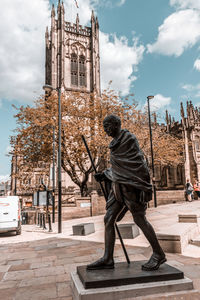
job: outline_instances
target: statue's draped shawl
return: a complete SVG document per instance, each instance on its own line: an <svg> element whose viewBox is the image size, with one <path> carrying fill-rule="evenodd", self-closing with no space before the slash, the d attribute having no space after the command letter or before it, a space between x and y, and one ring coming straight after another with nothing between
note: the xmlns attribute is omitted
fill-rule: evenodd
<svg viewBox="0 0 200 300"><path fill-rule="evenodd" d="M123 184L129 185L135 188L148 193L152 193L152 186L150 182L150 177L149 172L143 153L140 148L137 140L134 134L131 133L127 130L121 130L121 133L117 140L113 139L109 145L110 151L110 158L111 168L105 170L104 173L107 178L113 182Z"/></svg>

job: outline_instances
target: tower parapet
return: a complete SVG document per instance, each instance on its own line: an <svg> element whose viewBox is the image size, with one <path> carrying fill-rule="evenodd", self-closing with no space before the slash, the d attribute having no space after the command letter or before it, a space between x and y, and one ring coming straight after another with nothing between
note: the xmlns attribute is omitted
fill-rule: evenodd
<svg viewBox="0 0 200 300"><path fill-rule="evenodd" d="M91 35L91 28L86 26L84 27L81 26L83 25L78 25L77 27L77 23L65 22L65 28L66 32L72 33L76 34L90 37Z"/></svg>

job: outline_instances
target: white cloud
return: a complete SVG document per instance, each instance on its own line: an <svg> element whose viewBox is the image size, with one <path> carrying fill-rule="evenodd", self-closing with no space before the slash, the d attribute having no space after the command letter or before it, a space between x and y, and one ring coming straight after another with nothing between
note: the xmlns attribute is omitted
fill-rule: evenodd
<svg viewBox="0 0 200 300"><path fill-rule="evenodd" d="M8 181L10 179L10 175L0 175L0 183Z"/></svg>
<svg viewBox="0 0 200 300"><path fill-rule="evenodd" d="M198 60L195 60L194 64L194 68L199 71L200 71L200 59L196 59Z"/></svg>
<svg viewBox="0 0 200 300"><path fill-rule="evenodd" d="M183 85L182 86L182 87L187 93L188 94L183 96L187 99L191 97L198 98L200 97L200 84L193 85L191 84L185 84Z"/></svg>
<svg viewBox="0 0 200 300"><path fill-rule="evenodd" d="M171 97L166 97L161 94L156 94L153 99L150 100L150 104L152 112L153 111L157 111L164 108L168 107L171 103L172 100Z"/></svg>
<svg viewBox="0 0 200 300"><path fill-rule="evenodd" d="M112 79L112 88L125 94L129 92L132 82L136 80L136 76L132 74L134 69L136 72L136 67L142 59L144 50L144 46L138 44L138 42L136 38L133 39L133 45L128 47L128 41L126 37L116 37L116 35L108 34L100 32L100 51L101 73L101 82L102 90L108 86L108 82ZM105 0L95 0L91 1L91 0L78 1L78 10L74 4L74 0L65 0L65 18L71 22L75 21L77 13L79 14L80 22L83 26L84 25L88 24L91 18L91 9L95 10L99 6L113 6L112 2ZM115 5L122 6L126 0L121 0Z"/></svg>
<svg viewBox="0 0 200 300"><path fill-rule="evenodd" d="M154 44L147 44L148 52L153 53L153 52L169 56L173 55L177 57L181 55L184 51L186 49L191 47L200 40L200 12L195 10L189 9L186 10L183 10L175 12L165 19L163 24L159 27L159 31L157 39Z"/></svg>
<svg viewBox="0 0 200 300"><path fill-rule="evenodd" d="M41 91L41 86L44 81L44 57L45 53L44 42L44 37L45 29L49 22L49 18L50 14L49 10L49 2L46 0L36 0L32 1L22 0L17 0L13 1L4 1L1 3L0 18L0 81L1 82L0 89L1 98L11 100L16 99L19 101L32 101L34 96L35 90L39 95Z"/></svg>
<svg viewBox="0 0 200 300"><path fill-rule="evenodd" d="M186 84L182 85L182 88L187 91L190 92L194 90L194 86L190 84Z"/></svg>
<svg viewBox="0 0 200 300"><path fill-rule="evenodd" d="M117 6L121 6L125 4L126 0L120 0L117 4Z"/></svg>
<svg viewBox="0 0 200 300"><path fill-rule="evenodd" d="M165 122L165 118L166 110L172 115L173 115L177 112L176 111L171 105L172 101L171 97L167 97L162 95L163 94L156 94L153 99L150 99L150 112L153 113L155 112L156 113L158 122ZM147 111L147 101L146 101L142 108L142 110Z"/></svg>
<svg viewBox="0 0 200 300"><path fill-rule="evenodd" d="M170 5L173 6L174 6L179 9L185 9L189 8L196 9L200 9L200 0L170 0Z"/></svg>
<svg viewBox="0 0 200 300"><path fill-rule="evenodd" d="M0 46L0 94L1 99L10 100L15 100L26 103L31 102L39 95L43 92L42 87L45 80L45 34L46 26L50 24L51 7L48 0L36 0L32 1L22 0L18 0L12 1L8 0L1 3L0 18L0 37L1 41ZM108 81L113 80L113 88L119 88L124 93L129 92L131 83L137 78L131 74L143 57L144 46L138 44L136 39L133 39L133 46L128 46L127 38L114 36L111 43L108 34L101 33L101 76L104 88ZM64 0L65 12L65 20L69 20L75 22L77 11L79 14L81 25L87 25L91 18L91 11L101 5L105 5L109 1L91 0L78 0L79 9L77 9L73 0ZM125 1L116 2L122 5Z"/></svg>
<svg viewBox="0 0 200 300"><path fill-rule="evenodd" d="M112 8L116 6L121 6L125 4L126 0L120 0L116 2L113 2L109 0L77 0L78 5L78 9L76 6L74 0L64 0L65 12L66 19L70 22L74 23L76 18L76 15L79 14L80 22L80 24L84 25L88 25L89 22L91 18L91 11L94 10L94 11L99 7L107 7Z"/></svg>
<svg viewBox="0 0 200 300"><path fill-rule="evenodd" d="M182 85L182 88L187 91L190 92L196 91L200 90L200 84L195 85L189 84L186 84Z"/></svg>
<svg viewBox="0 0 200 300"><path fill-rule="evenodd" d="M77 13L79 14L80 24L84 26L87 25L91 18L91 11L94 10L95 10L95 8L98 4L99 0L93 0L95 1L87 0L77 0L77 1L79 8L76 7L75 2L74 0L64 0L65 14L65 19L70 22L75 23Z"/></svg>
<svg viewBox="0 0 200 300"><path fill-rule="evenodd" d="M119 38L115 35L111 35L100 32L100 48L101 66L102 88L106 88L110 80L112 80L112 88L118 91L122 91L122 95L128 94L132 83L137 77L133 75L133 71L137 71L137 66L141 61L143 57L144 49L144 45L138 45L138 41L137 38L133 38L133 45L131 46L128 45L128 41L126 37L121 37Z"/></svg>
<svg viewBox="0 0 200 300"><path fill-rule="evenodd" d="M8 145L5 151L5 155L7 155L11 152L12 148L12 146L10 145Z"/></svg>

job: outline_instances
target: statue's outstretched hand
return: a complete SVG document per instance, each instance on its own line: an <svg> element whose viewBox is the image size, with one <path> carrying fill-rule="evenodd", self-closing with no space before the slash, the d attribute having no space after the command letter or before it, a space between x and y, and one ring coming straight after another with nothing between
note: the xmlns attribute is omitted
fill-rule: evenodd
<svg viewBox="0 0 200 300"><path fill-rule="evenodd" d="M95 180L98 182L102 182L105 178L105 177L104 173L96 173L94 176Z"/></svg>

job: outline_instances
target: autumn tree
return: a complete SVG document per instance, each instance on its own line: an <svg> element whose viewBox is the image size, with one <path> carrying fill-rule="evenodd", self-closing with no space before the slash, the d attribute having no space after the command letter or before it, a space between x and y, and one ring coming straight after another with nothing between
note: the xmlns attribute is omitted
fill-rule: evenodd
<svg viewBox="0 0 200 300"><path fill-rule="evenodd" d="M165 165L169 165L183 163L184 159L183 152L184 147L182 137L177 134L173 132L168 132L166 126L157 122L157 117L151 124L152 134L152 138L154 157L154 162L160 164ZM138 139L140 146L142 149L146 158L150 164L149 158L151 157L150 141L149 124L148 114L147 111L134 110L131 114L130 120L127 125L128 129L132 132L134 132ZM153 113L151 117L155 117L155 113Z"/></svg>
<svg viewBox="0 0 200 300"><path fill-rule="evenodd" d="M63 170L68 174L74 183L80 187L81 193L83 195L87 194L87 183L89 175L92 171L92 167L88 159L88 155L85 149L81 135L85 135L97 169L102 160L107 157L107 147L108 141L103 130L102 123L106 115L110 113L114 113L120 116L123 122L128 119L128 113L130 106L127 101L122 101L119 96L115 95L114 91L109 90L103 92L101 96L94 94L71 92L66 95L62 95L61 99L62 107L62 129L61 162ZM56 92L53 92L48 98L42 97L36 102L34 107L27 106L18 108L15 116L17 120L17 126L16 131L18 143L13 142L17 139L12 139L12 143L16 151L23 159L23 165L27 175L29 169L31 173L37 167L38 162L51 163L53 154L52 150L53 127L58 131L58 122L57 118L58 114L58 97Z"/></svg>
<svg viewBox="0 0 200 300"><path fill-rule="evenodd" d="M112 90L108 89L99 96L95 93L91 94L74 92L70 92L61 96L62 110L62 129L61 162L63 170L67 173L75 184L79 186L82 195L86 195L88 191L87 186L89 175L92 171L92 167L88 159L88 155L84 146L81 135L86 137L95 164L97 168L103 160L108 160L108 150L109 138L105 136L102 125L104 117L111 113L120 116L122 123L122 127L128 129L136 135L147 159L150 155L148 118L146 113L138 110L137 105L132 96L123 98L118 95ZM17 124L16 133L17 139L12 139L12 144L16 152L23 158L22 171L26 169L26 174L31 174L38 165L38 161L45 163L49 166L52 161L53 152L52 150L53 126L58 133L58 96L56 92L52 92L48 97L42 97L36 101L34 107L27 106L18 108L15 116L17 120ZM177 137L167 134L163 128L157 124L153 128L153 139L155 160L164 163L174 162L175 159L180 160L181 142Z"/></svg>

